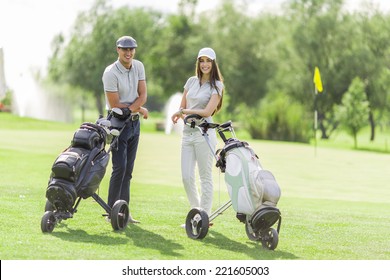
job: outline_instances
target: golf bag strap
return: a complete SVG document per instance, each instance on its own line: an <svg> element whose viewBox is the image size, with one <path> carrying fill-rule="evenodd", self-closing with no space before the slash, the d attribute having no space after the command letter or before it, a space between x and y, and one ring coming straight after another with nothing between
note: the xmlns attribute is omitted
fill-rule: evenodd
<svg viewBox="0 0 390 280"><path fill-rule="evenodd" d="M242 147L246 148L250 147L249 143L245 141L237 141L233 143L227 145L219 151L220 156L223 158L225 158L227 152L233 149ZM258 158L257 154L251 149L250 150L251 152L254 157Z"/></svg>
<svg viewBox="0 0 390 280"><path fill-rule="evenodd" d="M93 123L90 123L86 122L88 123L83 123L80 127L81 129L85 129L92 130L97 132L102 136L104 136L105 131L104 130L101 126L98 125Z"/></svg>
<svg viewBox="0 0 390 280"><path fill-rule="evenodd" d="M227 146L222 149L221 153L225 154L229 151L236 148L243 147L249 147L249 144L247 142L243 141L238 141L240 142L236 142Z"/></svg>

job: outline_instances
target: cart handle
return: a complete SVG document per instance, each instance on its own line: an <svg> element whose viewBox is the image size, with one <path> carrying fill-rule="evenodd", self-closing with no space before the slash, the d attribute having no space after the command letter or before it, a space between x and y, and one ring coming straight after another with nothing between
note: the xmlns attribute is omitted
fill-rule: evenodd
<svg viewBox="0 0 390 280"><path fill-rule="evenodd" d="M205 118L197 114L190 114L184 118L184 123L185 125L189 125L191 128L195 128L195 126L203 128L205 130L209 129L210 128L216 128L220 127L220 125L216 123L210 123L205 120Z"/></svg>

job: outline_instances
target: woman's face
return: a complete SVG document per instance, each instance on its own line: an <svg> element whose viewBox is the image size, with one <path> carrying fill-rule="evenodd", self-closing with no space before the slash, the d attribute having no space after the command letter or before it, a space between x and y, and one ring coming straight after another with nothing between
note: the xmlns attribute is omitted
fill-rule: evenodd
<svg viewBox="0 0 390 280"><path fill-rule="evenodd" d="M212 67L212 60L209 58L205 56L203 56L199 58L199 67L202 73L205 74L210 74Z"/></svg>

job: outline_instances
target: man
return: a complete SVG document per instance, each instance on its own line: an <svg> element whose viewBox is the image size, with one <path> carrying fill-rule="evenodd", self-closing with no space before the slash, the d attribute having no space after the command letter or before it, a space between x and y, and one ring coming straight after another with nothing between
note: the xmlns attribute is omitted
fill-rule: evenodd
<svg viewBox="0 0 390 280"><path fill-rule="evenodd" d="M125 200L130 205L130 183L137 151L140 133L140 127L139 114L143 115L144 120L148 118L148 110L142 106L146 103L147 97L147 90L144 64L138 60L134 59L137 46L136 40L129 36L121 36L116 43L116 50L118 54L118 60L106 67L102 78L108 109L120 108L131 112L130 120L126 125L118 139L117 148L112 150L112 172L110 180L108 196L108 204L111 208L117 200ZM124 121L114 117L112 120L112 126L120 129L125 125ZM133 219L130 213L129 218L129 222L134 223L140 222Z"/></svg>

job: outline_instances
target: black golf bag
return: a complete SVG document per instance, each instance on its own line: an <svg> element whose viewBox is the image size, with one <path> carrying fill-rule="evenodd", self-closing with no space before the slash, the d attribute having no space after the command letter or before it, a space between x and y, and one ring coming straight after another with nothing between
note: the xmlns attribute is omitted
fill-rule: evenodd
<svg viewBox="0 0 390 280"><path fill-rule="evenodd" d="M74 134L70 146L66 149L57 157L52 166L50 176L46 190L46 197L45 212L41 220L41 230L45 233L49 233L53 231L56 225L62 221L73 217L81 200L91 197L106 211L102 216L108 217L114 230L121 230L126 228L129 218L129 211L128 204L125 200L119 199L112 206L107 204L96 192L105 174L110 157L110 152L117 147L117 142L120 135L124 128L131 119L131 114L127 114L125 110L118 108L114 108L108 112L107 118L100 116L96 123L83 123L80 127ZM125 118L123 128L119 130L112 127L110 119L117 116ZM110 146L106 149L106 144Z"/></svg>
<svg viewBox="0 0 390 280"><path fill-rule="evenodd" d="M101 126L91 123L83 123L77 131L75 132L70 146L57 157L52 166L51 173L46 192L46 196L49 202L59 211L68 211L72 209L77 197L87 198L94 194L98 188L100 183L104 176L109 159L109 154L104 150L107 139L107 132Z"/></svg>

